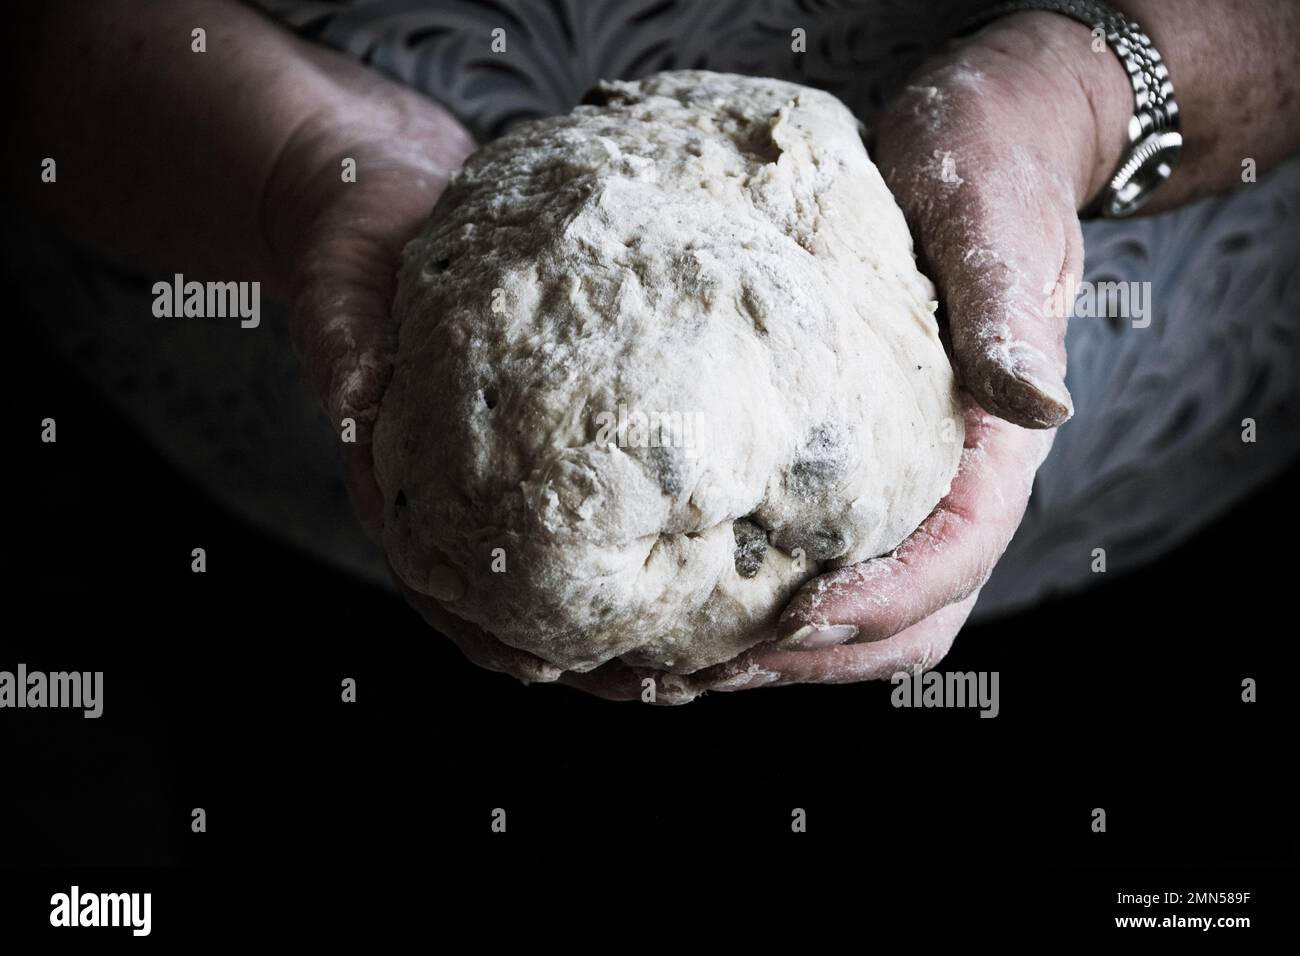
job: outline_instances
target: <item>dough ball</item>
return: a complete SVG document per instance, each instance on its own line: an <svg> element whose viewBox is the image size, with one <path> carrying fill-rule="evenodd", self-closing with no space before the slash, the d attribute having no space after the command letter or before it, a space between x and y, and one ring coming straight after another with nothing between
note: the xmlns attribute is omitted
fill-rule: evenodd
<svg viewBox="0 0 1300 956"><path fill-rule="evenodd" d="M405 250L395 311L400 327L395 369L376 423L374 461L386 505L384 543L394 569L411 588L436 598L446 610L563 669L586 671L612 659L683 674L721 662L772 636L781 609L797 587L820 572L890 552L918 525L947 491L962 452L962 429L952 373L937 331L933 285L917 270L904 218L864 149L855 117L829 93L767 79L685 70L601 85L569 115L524 124L478 151L451 183L424 231Z"/></svg>

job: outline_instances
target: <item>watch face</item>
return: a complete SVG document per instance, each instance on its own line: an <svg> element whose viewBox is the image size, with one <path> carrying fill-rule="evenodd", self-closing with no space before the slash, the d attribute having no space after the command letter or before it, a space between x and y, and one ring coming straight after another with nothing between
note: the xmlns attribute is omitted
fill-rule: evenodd
<svg viewBox="0 0 1300 956"><path fill-rule="evenodd" d="M1150 135L1137 144L1112 181L1110 195L1105 205L1107 216L1122 217L1133 213L1147 201L1158 186L1171 176L1181 156L1182 138L1180 133L1169 131Z"/></svg>

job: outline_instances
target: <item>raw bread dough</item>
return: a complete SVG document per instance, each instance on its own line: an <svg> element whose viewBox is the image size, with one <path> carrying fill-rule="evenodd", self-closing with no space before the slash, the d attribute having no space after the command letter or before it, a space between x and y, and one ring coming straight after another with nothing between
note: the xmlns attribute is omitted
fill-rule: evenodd
<svg viewBox="0 0 1300 956"><path fill-rule="evenodd" d="M601 85L571 114L522 125L478 151L454 179L422 234L406 248L395 312L401 326L395 369L376 423L374 461L386 505L384 543L394 569L411 588L437 598L448 611L561 668L585 671L611 659L683 674L723 661L767 638L793 590L820 571L880 555L899 545L945 494L959 462L963 436L952 374L937 332L933 286L916 268L905 221L862 145L855 117L830 94L785 82L685 70Z"/></svg>

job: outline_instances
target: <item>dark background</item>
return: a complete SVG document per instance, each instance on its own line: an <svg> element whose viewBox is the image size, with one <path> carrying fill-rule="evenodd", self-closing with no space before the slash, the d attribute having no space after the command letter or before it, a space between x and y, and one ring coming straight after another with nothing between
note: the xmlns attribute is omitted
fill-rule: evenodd
<svg viewBox="0 0 1300 956"><path fill-rule="evenodd" d="M336 930L366 921L394 882L475 873L504 893L523 868L577 868L596 877L654 867L708 882L737 857L766 860L788 875L766 889L802 898L820 883L851 890L883 877L904 897L925 892L914 878L955 880L962 899L984 901L996 915L1076 916L1082 929L1153 911L1115 906L1115 891L1252 890L1248 907L1180 907L1182 914L1254 915L1287 905L1298 855L1291 780L1294 761L1294 469L1155 566L1006 620L965 629L941 670L1000 670L1001 714L991 721L971 711L892 709L889 684L787 688L708 696L680 708L608 703L559 686L524 686L469 665L396 597L335 573L231 517L173 469L20 322L9 354L19 357L7 549L8 617L0 670L104 670L104 717L85 721L78 712L13 710L0 714L4 835L0 855L13 889L0 897L26 925L48 920L49 894L69 887L153 890L155 937L210 924L211 906L193 888L239 886L255 912L301 898L347 902L322 925ZM1247 675L1259 681L1259 703L1242 704L1240 683ZM58 444L39 444L38 421L57 419ZM791 808L808 810L808 834L790 833ZM508 834L490 833L492 808L508 810ZM190 833L191 808L207 809L208 833ZM342 678L358 680L358 703L340 703ZM192 574L190 550L207 548L208 573ZM1090 832L1092 807L1107 809L1108 833Z"/></svg>

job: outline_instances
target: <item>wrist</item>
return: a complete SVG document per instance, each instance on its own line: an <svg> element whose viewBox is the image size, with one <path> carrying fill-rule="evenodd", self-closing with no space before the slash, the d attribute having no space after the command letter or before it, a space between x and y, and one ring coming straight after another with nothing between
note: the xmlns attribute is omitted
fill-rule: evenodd
<svg viewBox="0 0 1300 956"><path fill-rule="evenodd" d="M1040 135L1053 137L1045 146L1055 155L1071 186L1076 209L1083 209L1102 191L1117 168L1127 143L1126 129L1134 108L1132 90L1120 60L1087 26L1060 14L1045 11L1013 14L1000 19L965 41L988 56L1004 60L1010 95L1023 100L1025 121L1041 112L1035 127Z"/></svg>
<svg viewBox="0 0 1300 956"><path fill-rule="evenodd" d="M419 210L423 197L440 191L450 171L459 167L475 146L472 137L443 107L423 95L327 50L317 54L332 59L328 75L318 68L312 73L320 82L311 85L312 97L301 96L302 82L296 88L296 116L262 178L260 219L263 241L280 288L289 290L296 279L305 256L328 235L367 234L378 225L365 206L365 197L400 196L423 218L429 209Z"/></svg>
<svg viewBox="0 0 1300 956"><path fill-rule="evenodd" d="M401 202L405 212L422 222L452 171L460 166L475 146L469 134L436 104L421 98L421 117L397 116L370 108L351 113L329 109L300 122L284 144L266 178L262 204L262 227L275 272L286 285L294 282L304 259L325 240L359 235L369 239L380 221L387 224L402 211L391 207L376 217L366 204Z"/></svg>
<svg viewBox="0 0 1300 956"><path fill-rule="evenodd" d="M343 159L355 157L356 149L349 149L341 135L347 124L331 117L332 110L323 109L299 119L278 150L266 176L261 198L261 226L272 269L280 288L288 291L304 252L315 232L315 225L344 181Z"/></svg>

